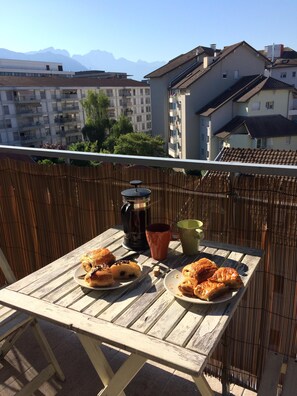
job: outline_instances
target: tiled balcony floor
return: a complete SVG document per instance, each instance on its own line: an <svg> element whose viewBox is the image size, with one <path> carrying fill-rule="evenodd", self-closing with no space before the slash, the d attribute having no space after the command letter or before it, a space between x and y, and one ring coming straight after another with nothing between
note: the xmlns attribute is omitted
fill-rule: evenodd
<svg viewBox="0 0 297 396"><path fill-rule="evenodd" d="M66 377L65 382L60 382L53 379L45 383L34 396L51 396L55 395L62 396L96 396L103 386L79 341L76 335L72 332L45 322L40 322L44 330ZM200 395L190 377L155 363L148 362L125 389L126 396L196 396ZM31 332L27 332L18 342L16 347L6 356L4 361L0 359L0 396L13 396L19 388L21 384L26 382L45 366L43 359L38 358L39 349ZM126 354L119 350L105 346L104 351L114 371L120 366ZM256 393L237 386L231 385L231 396L255 396ZM212 388L215 396L221 395L221 383L215 378L207 377Z"/></svg>

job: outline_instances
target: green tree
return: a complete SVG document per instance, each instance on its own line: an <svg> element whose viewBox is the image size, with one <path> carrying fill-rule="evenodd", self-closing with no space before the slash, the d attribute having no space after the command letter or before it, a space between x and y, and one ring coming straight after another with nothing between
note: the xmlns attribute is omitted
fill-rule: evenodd
<svg viewBox="0 0 297 396"><path fill-rule="evenodd" d="M114 149L114 154L135 155L142 156L165 157L164 144L163 139L159 136L153 137L145 133L141 132L135 132L122 135L117 139Z"/></svg>
<svg viewBox="0 0 297 396"><path fill-rule="evenodd" d="M97 141L100 146L104 140L107 132L110 126L110 121L108 116L109 100L105 94L101 92L88 91L86 98L82 101L82 105L85 111L86 115L86 125L82 128L82 132L85 138L93 142Z"/></svg>
<svg viewBox="0 0 297 396"><path fill-rule="evenodd" d="M84 142L79 142L71 144L68 148L71 151L89 152L93 152L98 153L99 151L98 143L97 141L93 142L88 141ZM97 166L99 163L96 161L80 160L76 160L70 159L70 164L78 166Z"/></svg>
<svg viewBox="0 0 297 396"><path fill-rule="evenodd" d="M122 135L133 132L133 126L129 119L124 115L121 115L119 119L117 121L112 119L113 123L113 124L110 130L110 132L108 136L104 141L102 145L102 148L104 152L112 153L114 152L114 148L117 143L118 138Z"/></svg>
<svg viewBox="0 0 297 396"><path fill-rule="evenodd" d="M133 131L133 126L129 119L124 115L122 114L116 122L115 122L110 131L110 134L116 136L114 137L118 137L121 135L134 132Z"/></svg>

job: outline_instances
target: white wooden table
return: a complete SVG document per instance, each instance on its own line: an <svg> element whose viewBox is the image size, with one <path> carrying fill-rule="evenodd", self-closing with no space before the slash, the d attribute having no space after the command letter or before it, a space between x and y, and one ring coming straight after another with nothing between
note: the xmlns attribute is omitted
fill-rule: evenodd
<svg viewBox="0 0 297 396"><path fill-rule="evenodd" d="M124 395L124 389L145 363L149 359L185 373L191 375L201 393L208 396L213 394L203 374L203 370L216 345L220 340L226 327L237 307L261 259L262 251L206 242L201 247L201 253L196 258L183 256L179 241L171 241L168 258L159 264L163 274L157 278L152 270L157 261L150 258L149 251L141 254L136 260L143 266L143 274L137 282L127 287L109 291L100 291L83 288L74 281L73 274L78 267L80 257L89 250L101 247L108 247L119 258L128 253L122 246L123 233L120 228L115 227L106 231L92 240L50 264L0 291L0 303L21 310L75 331L93 364L105 387L98 394L102 396L113 395ZM244 286L232 300L223 303L208 305L192 304L178 300L164 288L163 280L166 272L196 260L199 256L212 258L218 265L233 265L243 273ZM113 373L109 364L101 351L100 346L103 342L127 351L131 354L117 372Z"/></svg>

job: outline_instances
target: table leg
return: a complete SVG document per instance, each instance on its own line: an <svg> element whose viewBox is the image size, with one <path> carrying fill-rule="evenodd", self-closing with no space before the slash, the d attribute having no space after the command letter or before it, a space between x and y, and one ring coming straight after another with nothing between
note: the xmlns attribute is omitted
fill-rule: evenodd
<svg viewBox="0 0 297 396"><path fill-rule="evenodd" d="M101 350L99 341L85 335L77 334L96 371L105 387L105 388L98 393L98 396L125 396L124 390L125 388L145 363L147 359L141 356L135 354L131 354L114 375L113 372L105 356Z"/></svg>
<svg viewBox="0 0 297 396"><path fill-rule="evenodd" d="M231 356L230 349L230 344L229 339L227 335L227 330L229 329L226 329L222 339L223 349L223 353L222 380L222 395L224 396L228 396L230 393L230 384L228 376L228 371L230 367Z"/></svg>
<svg viewBox="0 0 297 396"><path fill-rule="evenodd" d="M214 392L213 391L209 385L204 375L202 373L202 375L197 377L193 376L192 377L196 385L202 396L214 396Z"/></svg>
<svg viewBox="0 0 297 396"><path fill-rule="evenodd" d="M142 367L145 363L147 359L139 355L135 354L131 354L118 370L113 377L105 389L98 393L98 396L118 396L123 389L127 386Z"/></svg>

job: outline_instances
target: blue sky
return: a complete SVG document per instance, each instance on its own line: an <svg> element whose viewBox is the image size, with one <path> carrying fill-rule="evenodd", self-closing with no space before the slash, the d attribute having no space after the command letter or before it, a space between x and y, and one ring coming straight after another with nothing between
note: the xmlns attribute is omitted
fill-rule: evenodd
<svg viewBox="0 0 297 396"><path fill-rule="evenodd" d="M124 0L0 0L1 17L0 22L0 48L23 52L34 51L50 47L67 50L71 55L78 54L82 55L97 49L112 53L116 59L123 57L132 61L143 60L150 62L157 61L167 61L199 45L209 46L214 43L220 48L244 40L258 50L270 44L283 44L297 50L297 30L296 26L297 0L251 0L247 1L237 0Z"/></svg>

